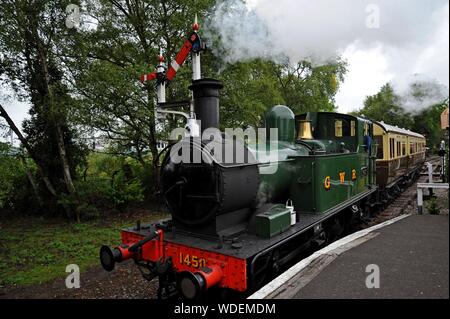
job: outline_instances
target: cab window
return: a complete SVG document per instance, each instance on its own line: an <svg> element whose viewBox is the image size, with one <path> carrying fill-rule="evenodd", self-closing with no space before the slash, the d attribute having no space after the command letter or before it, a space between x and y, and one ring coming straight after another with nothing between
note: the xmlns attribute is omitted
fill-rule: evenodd
<svg viewBox="0 0 450 319"><path fill-rule="evenodd" d="M335 137L347 137L352 136L352 137L356 135L356 125L355 121L351 121L347 119L341 119L335 119Z"/></svg>

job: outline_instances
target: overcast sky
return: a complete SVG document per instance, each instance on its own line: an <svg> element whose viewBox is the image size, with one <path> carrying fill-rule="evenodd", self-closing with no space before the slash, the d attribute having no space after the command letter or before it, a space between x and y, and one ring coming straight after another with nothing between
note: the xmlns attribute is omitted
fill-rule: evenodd
<svg viewBox="0 0 450 319"><path fill-rule="evenodd" d="M220 43L230 54L226 57L230 63L258 57L276 59L285 54L293 62L303 59L309 59L318 64L335 59L336 55L342 55L349 64L348 72L345 81L336 97L339 112L348 112L362 107L364 98L377 93L383 84L391 81L401 95L413 80L435 80L447 87L445 95L448 95L449 61L449 9L448 0L265 0L247 0L247 5L243 7L239 0L220 1L208 22L225 40Z"/></svg>
<svg viewBox="0 0 450 319"><path fill-rule="evenodd" d="M378 92L381 86L391 81L399 91L404 90L416 74L425 79L433 79L445 85L448 93L449 79L449 6L447 0L315 0L248 0L247 6L242 7L237 0L228 0L225 7L220 5L205 25L212 24L219 28L223 36L230 36L233 40L222 44L235 52L230 58L231 62L259 56L268 57L284 54L295 60L312 57L316 61L320 63L340 54L349 62L349 68L347 76L336 97L339 112L348 112L362 107L364 98ZM28 106L11 97L0 100L18 126L27 115ZM1 88L0 95L10 94L6 88Z"/></svg>
<svg viewBox="0 0 450 319"><path fill-rule="evenodd" d="M428 18L424 17L430 28L426 29L427 37L418 37L410 42L403 45L388 44L381 42L373 44L373 47L359 47L357 43L348 46L345 50L343 55L349 63L349 70L344 83L336 97L336 102L339 107L339 111L346 112L361 108L365 96L376 94L381 86L388 82L392 82L400 92L405 91L408 84L416 78L434 80L445 85L448 96L449 78L449 9L448 2L444 1L442 5L434 10L423 11ZM421 0L424 4L428 1L436 3L442 2L437 0ZM381 28L383 24L383 16L381 11L380 16Z"/></svg>

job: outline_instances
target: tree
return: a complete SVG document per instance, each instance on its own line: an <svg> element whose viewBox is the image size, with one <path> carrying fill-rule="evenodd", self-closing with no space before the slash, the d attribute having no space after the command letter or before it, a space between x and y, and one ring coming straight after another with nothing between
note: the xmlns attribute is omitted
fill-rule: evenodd
<svg viewBox="0 0 450 319"><path fill-rule="evenodd" d="M439 148L439 144L443 137L442 131L440 127L440 115L448 105L448 88L434 80L416 80L410 84L408 92L403 99L405 104L410 108L414 110L418 110L413 116L413 122L412 129L416 132L420 133L426 136L427 140L427 144L433 151L437 151Z"/></svg>
<svg viewBox="0 0 450 319"><path fill-rule="evenodd" d="M164 49L166 60L170 61L181 46L190 27L194 15L205 16L215 2L211 0L197 1L161 1L145 0L132 1L105 0L94 2L85 11L96 23L96 30L80 30L73 36L73 48L62 53L71 69L72 83L82 102L76 113L80 123L85 123L102 132L116 145L118 151L129 153L145 165L144 155L150 150L156 169L157 150L156 144L167 132L159 132L155 129L154 108L154 82L143 86L137 80L139 75L154 69L160 47ZM315 66L307 62L301 62L295 69L287 65L279 65L269 61L257 60L228 65L219 57L214 57L208 51L202 57L203 75L220 78L225 86L222 92L221 110L222 126L255 126L261 123L261 117L270 106L281 103L290 106L297 112L334 109L334 97L346 71L346 63L340 60L327 66ZM189 67L179 69L176 80L170 83L167 88L168 100L179 100L188 97L191 78ZM167 116L166 129L179 125L179 121Z"/></svg>
<svg viewBox="0 0 450 319"><path fill-rule="evenodd" d="M279 104L284 104L288 106L297 114L310 111L331 111L335 110L334 98L346 72L346 62L339 59L334 63L321 66L314 66L310 63L305 61L300 62L294 67L288 63L282 64L260 59L256 59L251 61L229 64L224 68L216 69L217 77L221 79L224 85L221 95L221 124L225 127L238 127L257 126L262 125L263 114L272 106Z"/></svg>
<svg viewBox="0 0 450 319"><path fill-rule="evenodd" d="M180 47L189 31L196 12L201 16L212 4L212 0L193 1L153 0L100 0L88 2L85 12L96 25L95 29L80 29L73 34L70 47L60 53L71 71L69 79L80 101L79 107L73 115L80 125L86 124L92 128L101 132L111 140L119 153L125 153L136 158L142 165L146 165L145 154L150 151L155 180L152 184L156 185L158 158L157 142L160 136L155 127L154 108L154 82L143 85L139 82L139 75L154 71L160 47L164 50L164 55L167 61L171 61ZM185 97L187 93L191 75L180 70L176 80L167 87L168 100Z"/></svg>
<svg viewBox="0 0 450 319"><path fill-rule="evenodd" d="M16 134L27 151L38 167L42 178L45 183L48 197L51 203L46 209L54 208L61 193L75 193L74 178L75 167L83 158L84 154L82 148L74 143L72 138L74 133L67 119L67 111L73 101L62 78L62 67L56 53L56 47L64 45L65 23L65 15L64 8L70 1L62 1L8 0L2 2L2 9L0 13L0 77L5 84L10 85L21 99L28 100L31 104L30 119L23 124L24 137L3 108L0 108L0 115L7 121L9 126Z"/></svg>
<svg viewBox="0 0 450 319"><path fill-rule="evenodd" d="M443 138L443 133L440 126L440 118L441 114L448 106L448 100L434 105L433 105L423 110L413 117L414 124L413 122L412 130L419 133L424 135L427 139L427 145L431 148L433 152L439 151L440 142Z"/></svg>
<svg viewBox="0 0 450 319"><path fill-rule="evenodd" d="M244 129L250 126L256 128L262 124L262 116L271 106L284 103L284 100L279 89L276 76L273 70L278 67L273 62L260 60L231 64L222 72L217 77L223 82L224 87L221 93L220 109L221 123L222 128L230 128L239 127Z"/></svg>
<svg viewBox="0 0 450 319"><path fill-rule="evenodd" d="M415 81L410 83L407 92L401 96L394 91L393 87L389 84L384 85L376 95L367 97L364 103L364 108L354 113L357 115L362 115L373 120L379 121L405 128L424 135L427 139L427 144L434 150L438 148L442 135L440 127L440 116L442 112L448 105L448 89L434 81ZM407 113L406 108L412 111Z"/></svg>
<svg viewBox="0 0 450 319"><path fill-rule="evenodd" d="M311 62L305 61L300 61L294 67L287 63L277 70L277 76L280 90L287 106L291 107L295 113L301 113L311 111L335 111L334 99L340 84L344 81L344 77L347 71L347 63L339 58L335 62L319 66L314 66Z"/></svg>
<svg viewBox="0 0 450 319"><path fill-rule="evenodd" d="M412 124L412 120L410 114L407 113L401 105L401 97L395 93L391 85L388 83L383 86L380 90L380 92L372 96L369 96L365 99L363 108L355 113L358 115L363 116L376 121L383 121L388 124L392 125L396 125L403 128L411 128Z"/></svg>

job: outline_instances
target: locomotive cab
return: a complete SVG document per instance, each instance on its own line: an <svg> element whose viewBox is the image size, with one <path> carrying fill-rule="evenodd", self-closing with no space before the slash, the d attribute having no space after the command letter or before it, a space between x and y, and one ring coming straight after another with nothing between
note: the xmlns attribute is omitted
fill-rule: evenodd
<svg viewBox="0 0 450 319"><path fill-rule="evenodd" d="M306 144L310 146L315 153L355 153L361 141L360 139L363 129L358 127L360 121L355 117L349 115L334 113L320 112L322 113L310 113L302 114L296 117L297 143Z"/></svg>

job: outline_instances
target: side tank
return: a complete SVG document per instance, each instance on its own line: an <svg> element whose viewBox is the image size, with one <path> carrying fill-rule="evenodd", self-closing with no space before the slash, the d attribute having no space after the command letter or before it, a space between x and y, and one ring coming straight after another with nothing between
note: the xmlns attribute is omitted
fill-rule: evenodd
<svg viewBox="0 0 450 319"><path fill-rule="evenodd" d="M253 144L248 146L253 155L257 159L260 180L257 197L257 208L266 203L285 203L290 196L290 191L291 185L301 169L297 164L296 158L304 156L308 156L309 152L308 148L302 145L295 144L295 116L291 109L286 106L278 105L271 108L266 114L265 121L266 135L267 139L265 145L257 144ZM277 136L271 136L271 129L277 129Z"/></svg>

